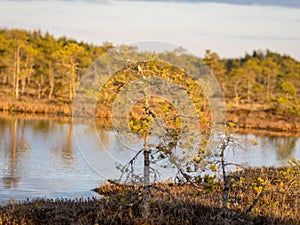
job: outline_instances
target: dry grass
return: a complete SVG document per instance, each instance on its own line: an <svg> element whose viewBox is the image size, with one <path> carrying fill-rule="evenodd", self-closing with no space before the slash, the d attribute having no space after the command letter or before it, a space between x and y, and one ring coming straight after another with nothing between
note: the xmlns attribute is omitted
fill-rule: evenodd
<svg viewBox="0 0 300 225"><path fill-rule="evenodd" d="M227 120L232 122L237 125L238 129L239 128L258 130L264 130L268 131L281 132L286 131L294 133L296 132L300 132L300 116L293 115L277 112L273 110L264 110L244 109L240 108L236 109L229 108L227 111Z"/></svg>
<svg viewBox="0 0 300 225"><path fill-rule="evenodd" d="M118 224L221 224L270 224L295 225L300 224L300 202L299 198L300 194L299 186L289 186L288 192L283 192L279 191L279 186L285 188L285 186L278 185L277 183L289 178L283 172L287 171L286 168L279 169L271 168L262 168L260 169L248 169L231 175L232 180L238 181L241 177L245 178L244 183L244 190L238 186L233 186L230 190L230 196L236 199L228 205L228 210L224 210L221 203L222 189L222 183L217 183L215 191L209 192L202 186L196 186L189 184L158 184L151 188L150 211L150 216L147 221L142 216L142 188L122 185L107 185L97 188L96 191L106 197L99 200L84 201L80 199L76 201L60 200L55 201L45 200L37 200L20 204L13 204L0 208L0 224ZM255 189L247 188L247 184L254 184L259 179L269 180L269 188L260 199L249 215L242 214L256 198L258 195ZM286 185L290 184L287 179Z"/></svg>
<svg viewBox="0 0 300 225"><path fill-rule="evenodd" d="M22 97L18 100L17 100L13 98L5 97L4 99L0 99L0 111L14 113L38 114L45 114L66 115L70 115L72 114L71 109L71 104L59 102L60 101L40 100L36 100L23 97L22 99Z"/></svg>

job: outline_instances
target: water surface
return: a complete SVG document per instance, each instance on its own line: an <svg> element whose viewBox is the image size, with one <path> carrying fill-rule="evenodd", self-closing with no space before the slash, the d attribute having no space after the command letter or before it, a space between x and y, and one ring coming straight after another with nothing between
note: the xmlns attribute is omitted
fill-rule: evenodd
<svg viewBox="0 0 300 225"><path fill-rule="evenodd" d="M120 145L114 131L102 129L96 129L84 120L73 124L70 118L25 118L17 116L0 115L0 200L8 200L13 197L17 199L24 199L28 197L45 197L49 198L64 197L72 198L78 196L94 196L89 191L102 183L108 178L120 176L120 171L116 169L117 163L126 163L134 156L136 152L126 149ZM295 136L273 136L265 134L236 134L235 136L241 141L244 150L231 151L226 160L240 163L244 163L251 166L276 166L285 165L286 161L293 155L300 160L300 138ZM80 139L73 136L73 128L79 130ZM254 146L252 142L255 138L259 145ZM166 174L170 177L174 174Z"/></svg>

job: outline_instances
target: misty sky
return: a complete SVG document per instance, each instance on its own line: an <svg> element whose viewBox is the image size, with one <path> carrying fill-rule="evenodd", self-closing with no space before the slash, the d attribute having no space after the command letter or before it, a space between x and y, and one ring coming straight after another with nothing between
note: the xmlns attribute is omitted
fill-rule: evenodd
<svg viewBox="0 0 300 225"><path fill-rule="evenodd" d="M271 6L276 6L295 7L300 7L300 1L298 0L161 0L163 1L167 1L172 2L170 1L177 2L204 2L209 3L213 2L218 3L239 4L237 5L252 5ZM158 0L131 0L134 1L160 1ZM87 1L102 1L100 0L84 0ZM65 0L67 1L69 0ZM119 0L121 1L123 0Z"/></svg>
<svg viewBox="0 0 300 225"><path fill-rule="evenodd" d="M167 42L182 46L197 55L203 56L205 49L211 49L226 57L244 56L245 52L250 52L254 49L270 49L277 52L288 54L300 60L300 1L290 0L266 0L262 1L256 0L241 1L237 0L217 0L212 3L208 3L203 0L177 1L115 1L109 0L79 1L6 1L0 0L0 27L11 28L38 29L44 32L48 31L58 37L63 35L95 44L100 44L104 41L109 41L117 44L151 40ZM243 3L249 3L249 5L220 3L220 2Z"/></svg>

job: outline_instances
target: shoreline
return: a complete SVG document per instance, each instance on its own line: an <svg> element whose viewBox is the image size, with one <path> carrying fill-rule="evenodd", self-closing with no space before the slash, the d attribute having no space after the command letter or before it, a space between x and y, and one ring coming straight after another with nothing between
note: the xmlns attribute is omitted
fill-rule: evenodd
<svg viewBox="0 0 300 225"><path fill-rule="evenodd" d="M245 129L249 129L259 131L264 131L274 133L286 132L295 134L300 133L300 117L293 115L286 115L282 114L269 110L258 110L234 109L230 109L226 111L227 115L227 121L234 123L237 128Z"/></svg>
<svg viewBox="0 0 300 225"><path fill-rule="evenodd" d="M226 208L222 203L224 191L223 182L216 182L212 191L204 184L193 185L188 183L157 183L151 192L151 201L149 208L148 224L198 224L200 220L205 224L237 224L256 224L271 224L294 225L299 224L299 208L296 207L299 202L297 184L291 183L288 178L297 178L298 167L296 163L292 166L279 168L276 169L272 167L250 168L228 175L231 179L230 189L228 193L229 197L234 198L236 202L228 203ZM97 199L36 199L28 200L22 203L14 202L5 206L0 206L0 224L114 224L144 224L142 196L143 190L136 186L109 184L95 188L94 192L104 197ZM261 186L267 186L268 191L264 193L264 188L260 191ZM249 205L253 207L248 213Z"/></svg>
<svg viewBox="0 0 300 225"><path fill-rule="evenodd" d="M246 130L250 130L256 133L268 133L274 135L281 135L286 136L293 135L300 136L300 116L282 114L269 110L255 110L238 108L227 108L226 115L227 121L233 123L239 132L243 132ZM1 115L9 116L13 115L18 117L21 116L24 118L51 118L72 118L72 104L61 103L54 101L45 100L27 101L14 101L1 99L0 104L0 111Z"/></svg>

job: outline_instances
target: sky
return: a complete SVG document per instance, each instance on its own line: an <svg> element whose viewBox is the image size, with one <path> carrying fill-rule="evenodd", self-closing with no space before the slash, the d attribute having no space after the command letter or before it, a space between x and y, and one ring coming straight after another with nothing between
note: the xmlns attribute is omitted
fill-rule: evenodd
<svg viewBox="0 0 300 225"><path fill-rule="evenodd" d="M95 44L102 44L105 40L117 44L127 44L144 41L160 41L170 43L185 48L196 55L203 56L206 49L211 49L223 57L242 57L246 52L250 53L254 50L259 49L263 50L268 49L300 59L300 0L217 0L208 2L204 0L174 1L136 1L114 0L93 0L87 1L83 0L71 1L65 0L31 1L27 0L17 1L0 0L0 28L22 28L32 30L48 31L57 37L66 36L77 40Z"/></svg>
<svg viewBox="0 0 300 225"><path fill-rule="evenodd" d="M245 5L260 5L265 6L263 5L276 6L295 7L300 7L300 1L298 0L164 0L162 1L167 1L172 2L170 1L177 2L204 2L209 3L207 2L224 3L232 4ZM158 0L131 0L134 1L160 1ZM88 1L98 1L96 0L85 0Z"/></svg>

